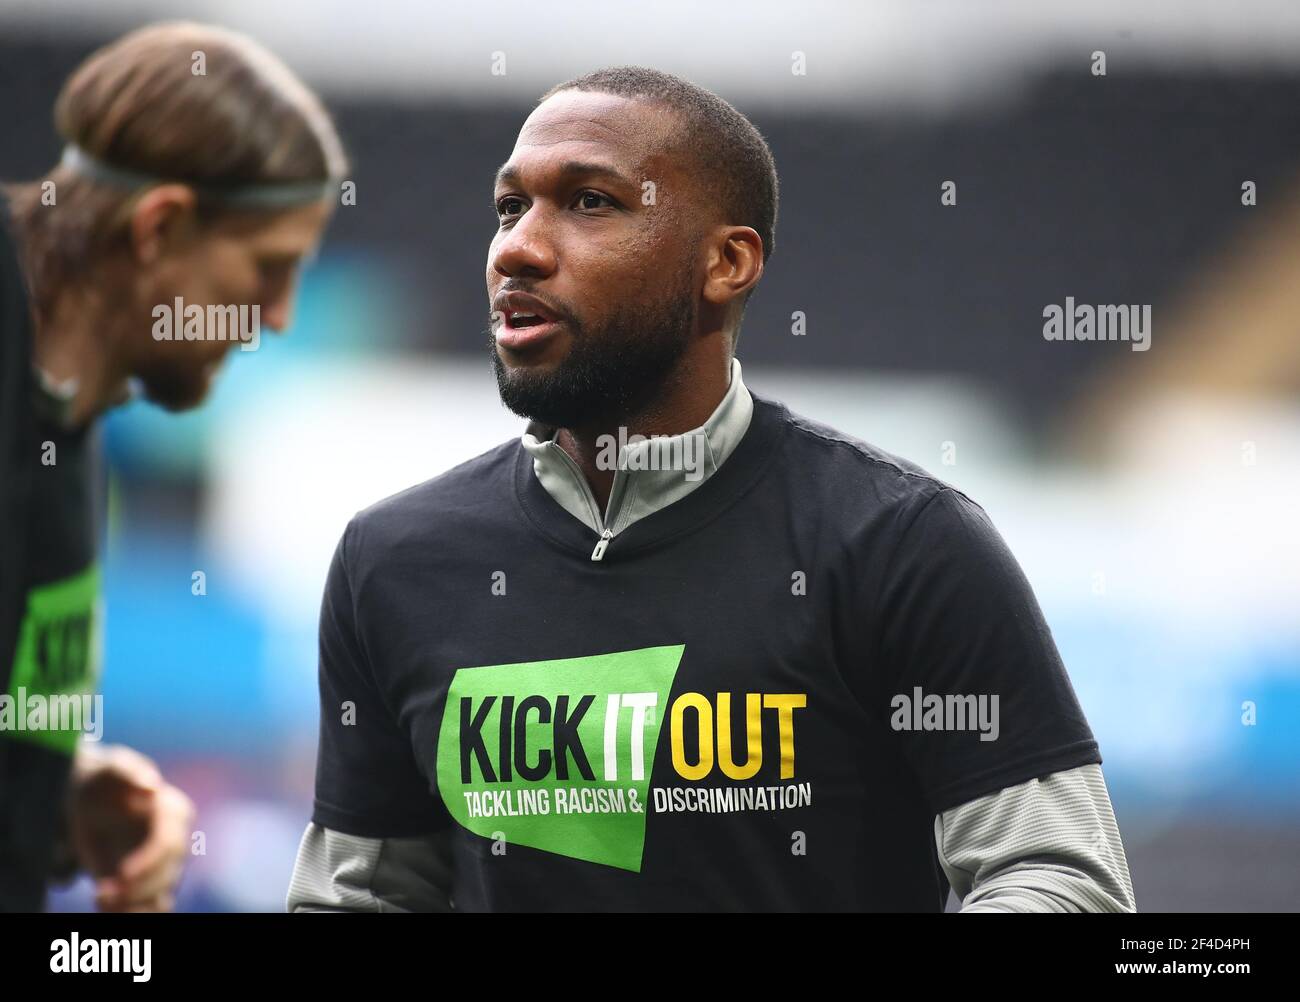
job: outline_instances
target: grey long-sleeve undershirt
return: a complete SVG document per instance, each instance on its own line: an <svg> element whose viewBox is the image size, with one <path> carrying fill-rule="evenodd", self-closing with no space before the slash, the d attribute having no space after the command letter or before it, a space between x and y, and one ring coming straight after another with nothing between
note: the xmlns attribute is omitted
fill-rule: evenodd
<svg viewBox="0 0 1300 1002"><path fill-rule="evenodd" d="M964 912L1135 912L1136 908L1128 863L1099 764L1089 764L1006 788L941 813L935 820L935 836L939 859Z"/></svg>

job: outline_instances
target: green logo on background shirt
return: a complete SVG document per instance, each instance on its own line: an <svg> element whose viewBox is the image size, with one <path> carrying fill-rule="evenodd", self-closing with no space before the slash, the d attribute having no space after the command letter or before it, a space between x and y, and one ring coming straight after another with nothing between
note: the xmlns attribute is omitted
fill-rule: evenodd
<svg viewBox="0 0 1300 1002"><path fill-rule="evenodd" d="M34 741L71 755L83 729L48 710L52 707L63 709L69 699L90 695L99 676L99 649L97 605L99 594L99 569L93 565L81 573L30 590L16 648L8 698L0 714L0 735ZM38 718L34 712L38 706L43 714Z"/></svg>
<svg viewBox="0 0 1300 1002"><path fill-rule="evenodd" d="M458 669L447 697L437 753L438 788L449 813L465 828L488 839L503 833L506 842L637 872L641 867L650 776L669 694L685 648L682 644L569 659Z"/></svg>

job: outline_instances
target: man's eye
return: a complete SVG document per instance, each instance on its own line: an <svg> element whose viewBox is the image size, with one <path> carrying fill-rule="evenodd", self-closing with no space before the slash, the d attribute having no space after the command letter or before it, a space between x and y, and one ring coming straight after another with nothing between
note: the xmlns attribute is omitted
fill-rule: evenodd
<svg viewBox="0 0 1300 1002"><path fill-rule="evenodd" d="M595 191L586 190L579 193L577 201L581 208L590 209L600 208L605 205L613 205L612 200L606 196Z"/></svg>
<svg viewBox="0 0 1300 1002"><path fill-rule="evenodd" d="M516 215L521 211L522 201L520 198L513 196L507 196L496 202L496 209L499 216L503 217L512 215Z"/></svg>

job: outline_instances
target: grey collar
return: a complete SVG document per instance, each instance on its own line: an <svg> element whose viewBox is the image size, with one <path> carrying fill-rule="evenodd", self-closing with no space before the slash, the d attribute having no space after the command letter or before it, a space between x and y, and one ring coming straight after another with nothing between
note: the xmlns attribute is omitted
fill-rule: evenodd
<svg viewBox="0 0 1300 1002"><path fill-rule="evenodd" d="M719 468L739 443L748 428L753 414L753 399L742 380L740 360L732 358L730 387L719 405L701 427L676 435L629 441L625 430L600 445L599 463L603 458L616 473L604 517L579 467L555 441L557 430L531 421L520 441L533 458L533 470L542 486L567 511L607 540L638 520L687 496Z"/></svg>

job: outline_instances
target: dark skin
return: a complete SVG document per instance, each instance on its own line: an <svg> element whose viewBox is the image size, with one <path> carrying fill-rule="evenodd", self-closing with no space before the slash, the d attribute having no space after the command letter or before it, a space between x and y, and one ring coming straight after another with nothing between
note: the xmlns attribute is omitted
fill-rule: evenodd
<svg viewBox="0 0 1300 1002"><path fill-rule="evenodd" d="M488 302L502 289L524 291L562 309L592 331L620 304L660 300L658 282L690 260L697 319L682 359L659 393L635 413L614 416L593 427L560 428L557 442L578 464L603 510L607 504L616 471L597 468L597 438L626 427L628 435L677 435L703 425L728 391L732 338L740 319L744 294L759 281L763 268L762 240L753 228L726 223L713 196L674 151L677 119L673 110L657 104L594 92L564 91L543 102L524 123L510 158L499 173L493 197L502 223L489 249L487 275ZM554 334L537 344L514 350L498 344L496 350L507 371L526 367L552 372L572 346L573 333L562 323ZM643 180L655 183L655 205L643 205Z"/></svg>

